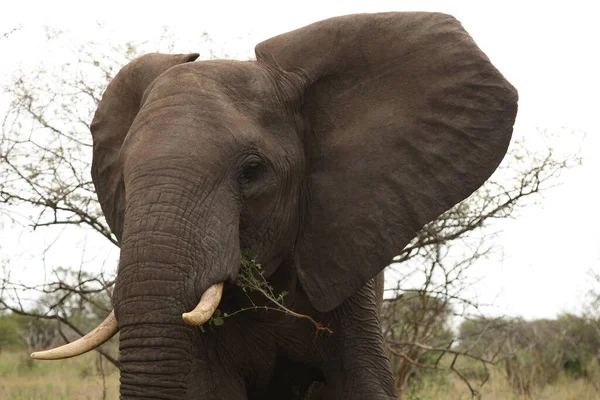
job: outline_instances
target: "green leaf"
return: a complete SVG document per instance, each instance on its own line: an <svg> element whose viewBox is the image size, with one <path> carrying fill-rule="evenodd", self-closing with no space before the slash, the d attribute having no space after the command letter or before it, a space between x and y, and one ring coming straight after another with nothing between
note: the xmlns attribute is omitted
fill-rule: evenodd
<svg viewBox="0 0 600 400"><path fill-rule="evenodd" d="M218 308L217 311L216 309L213 315L215 317L219 317L221 316L221 312Z"/></svg>
<svg viewBox="0 0 600 400"><path fill-rule="evenodd" d="M213 318L213 322L215 326L220 326L224 324L224 320L222 318L218 317L217 318Z"/></svg>

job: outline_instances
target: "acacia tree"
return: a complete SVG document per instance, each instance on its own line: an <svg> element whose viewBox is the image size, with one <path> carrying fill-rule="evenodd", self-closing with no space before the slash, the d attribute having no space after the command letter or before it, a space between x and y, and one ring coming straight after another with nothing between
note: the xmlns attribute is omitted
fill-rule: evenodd
<svg viewBox="0 0 600 400"><path fill-rule="evenodd" d="M455 338L447 333L449 321L455 316L479 315L481 305L472 294L473 280L470 273L477 262L489 256L496 246L492 239L496 232L494 221L514 218L521 209L538 201L541 193L556 184L562 171L580 163L577 153L558 156L549 147L537 152L529 150L525 141L514 141L502 164L493 176L474 194L424 227L413 241L400 252L388 269L394 279L387 291L388 297L382 313L382 324L394 367L398 398L402 398L407 389L409 378L418 369L424 370L453 371L468 387L473 397L480 397L478 388L488 381L487 365L496 365L508 355L493 351L488 358L467 349L454 349ZM486 372L479 381L475 382L462 373L457 362L462 356L481 362Z"/></svg>
<svg viewBox="0 0 600 400"><path fill-rule="evenodd" d="M4 111L0 152L0 216L22 229L43 229L57 233L66 227L82 230L113 245L118 244L102 215L89 174L92 146L89 124L105 87L121 66L141 53L160 50L173 52L172 39L158 41L158 49L127 43L106 48L89 42L74 49L72 59L56 70L43 67L20 71L2 90L12 99L8 109ZM399 396L404 392L409 376L415 367L439 369L441 357L423 358L429 353L439 354L450 352L457 356L448 333L448 317L478 308L478 304L466 296L469 268L478 260L489 255L495 226L490 221L511 218L542 191L553 185L561 171L576 162L576 158L559 158L549 149L539 152L530 151L526 142L516 141L495 176L472 196L427 225L406 248L401 249L390 268L393 278L383 316L385 335L396 367ZM79 334L85 331L81 318L77 321L68 310L73 301L88 308L88 314L100 319L107 313L115 269L105 273L86 271L81 263L71 265L49 266L51 278L40 284L27 285L10 276L20 266L8 262L0 287L0 307L16 313L54 320ZM206 59L224 56L206 33L200 37L201 47L208 48ZM52 300L34 307L22 298L39 299L40 293ZM76 271L65 275L66 270Z"/></svg>

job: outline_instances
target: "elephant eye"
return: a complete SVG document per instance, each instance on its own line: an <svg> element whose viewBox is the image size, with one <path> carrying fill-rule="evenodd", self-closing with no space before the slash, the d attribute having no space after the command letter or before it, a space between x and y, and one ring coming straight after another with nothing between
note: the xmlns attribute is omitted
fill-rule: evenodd
<svg viewBox="0 0 600 400"><path fill-rule="evenodd" d="M241 174L239 178L240 183L244 186L248 185L256 181L260 176L262 172L263 168L261 164L257 162L253 162L246 165L243 169Z"/></svg>

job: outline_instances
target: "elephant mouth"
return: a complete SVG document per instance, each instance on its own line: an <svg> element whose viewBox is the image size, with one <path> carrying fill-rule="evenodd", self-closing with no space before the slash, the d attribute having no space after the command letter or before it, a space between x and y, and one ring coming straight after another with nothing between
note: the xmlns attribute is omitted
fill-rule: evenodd
<svg viewBox="0 0 600 400"><path fill-rule="evenodd" d="M54 360L70 358L81 355L97 348L113 337L118 331L118 322L112 310L105 320L89 333L73 342L49 350L32 353L30 358L40 360ZM223 289L223 281L210 286L202 295L197 306L192 311L181 314L185 323L192 326L200 326L210 319L218 306L221 300Z"/></svg>

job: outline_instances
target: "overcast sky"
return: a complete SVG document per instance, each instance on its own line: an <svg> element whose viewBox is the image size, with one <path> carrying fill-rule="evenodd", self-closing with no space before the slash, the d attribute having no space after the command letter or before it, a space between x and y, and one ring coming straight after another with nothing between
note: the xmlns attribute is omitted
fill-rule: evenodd
<svg viewBox="0 0 600 400"><path fill-rule="evenodd" d="M303 0L295 3L254 1L232 2L185 2L172 1L156 3L115 1L87 2L40 2L36 5L11 2L4 5L0 17L0 34L20 25L21 29L0 42L2 82L19 67L43 63L54 68L67 61L68 52L45 44L44 26L65 31L65 36L83 41L92 39L101 44L155 40L166 25L177 39L177 50L188 51L204 31L219 45L237 57L251 56L255 44L270 37L328 17L360 12L395 11L442 11L457 17L496 66L519 91L520 100L515 136L535 137L538 130L546 130L554 135L553 145L559 150L570 149L582 144L583 166L564 174L562 185L547 192L539 205L530 207L515 220L503 225L498 240L503 248L504 258L481 263L476 273L483 277L475 287L482 301L495 303L494 312L528 317L553 317L557 312L578 310L590 285L587 271L600 268L600 217L596 207L600 166L599 114L600 70L596 11L584 2L569 1L560 6L544 2L360 1L327 2ZM22 234L20 247L13 232L3 231L0 235L3 244L12 243L19 260L34 259L42 244L51 241L40 230L34 235ZM105 260L106 249L100 248L94 254ZM33 275L40 264L30 262L29 269ZM109 264L117 257L114 250L108 258ZM63 251L52 263L65 256Z"/></svg>

